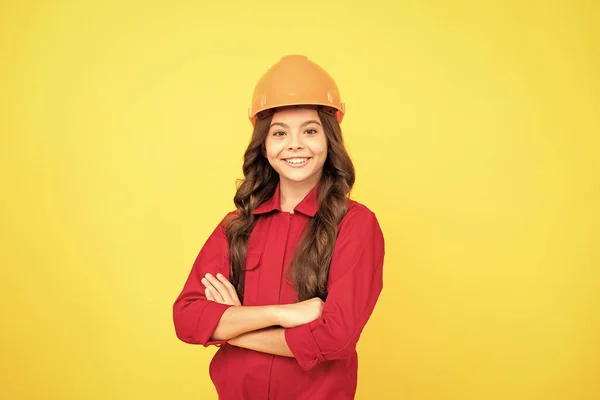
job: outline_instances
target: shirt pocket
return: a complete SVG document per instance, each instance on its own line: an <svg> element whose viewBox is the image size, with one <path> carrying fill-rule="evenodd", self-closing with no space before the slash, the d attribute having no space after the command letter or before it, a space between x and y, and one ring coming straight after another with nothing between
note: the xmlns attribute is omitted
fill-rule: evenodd
<svg viewBox="0 0 600 400"><path fill-rule="evenodd" d="M246 256L246 260L245 271L251 271L257 269L260 264L262 255L262 251L250 251L249 249Z"/></svg>
<svg viewBox="0 0 600 400"><path fill-rule="evenodd" d="M262 251L254 251L248 250L246 257L245 273L244 296L243 305L248 306L259 305L258 298L260 277L261 267Z"/></svg>

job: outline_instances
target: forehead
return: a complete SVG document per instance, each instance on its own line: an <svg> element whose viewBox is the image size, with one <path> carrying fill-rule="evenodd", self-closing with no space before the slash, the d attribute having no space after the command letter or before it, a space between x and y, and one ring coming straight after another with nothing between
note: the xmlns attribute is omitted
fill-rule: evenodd
<svg viewBox="0 0 600 400"><path fill-rule="evenodd" d="M289 108L278 110L274 113L272 119L272 123L279 122L285 123L289 125L302 123L308 120L313 120L320 121L317 110L310 108L295 108Z"/></svg>

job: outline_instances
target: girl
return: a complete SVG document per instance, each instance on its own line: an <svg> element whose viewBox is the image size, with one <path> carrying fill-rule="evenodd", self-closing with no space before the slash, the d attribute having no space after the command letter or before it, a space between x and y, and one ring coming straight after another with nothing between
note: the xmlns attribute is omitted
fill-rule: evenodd
<svg viewBox="0 0 600 400"><path fill-rule="evenodd" d="M382 272L384 256L384 239L376 217L367 207L347 198L355 181L354 167L344 147L340 126L345 110L335 82L323 69L305 57L293 55L284 57L267 71L256 86L249 115L254 131L244 157L243 172L245 177L233 198L237 211L229 213L216 228L199 253L181 293L172 307L177 338L187 343L220 346L208 370L221 400L353 399L356 391L358 363L356 348L357 341L374 308L382 288Z"/></svg>

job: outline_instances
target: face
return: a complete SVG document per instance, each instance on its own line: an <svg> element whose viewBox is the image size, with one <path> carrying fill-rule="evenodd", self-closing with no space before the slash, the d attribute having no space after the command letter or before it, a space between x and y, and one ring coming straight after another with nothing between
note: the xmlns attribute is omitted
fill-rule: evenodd
<svg viewBox="0 0 600 400"><path fill-rule="evenodd" d="M315 184L319 181L327 155L327 142L322 123L316 110L303 108L291 108L278 111L274 114L265 143L267 160L280 176L280 180L286 180L290 183L306 183Z"/></svg>

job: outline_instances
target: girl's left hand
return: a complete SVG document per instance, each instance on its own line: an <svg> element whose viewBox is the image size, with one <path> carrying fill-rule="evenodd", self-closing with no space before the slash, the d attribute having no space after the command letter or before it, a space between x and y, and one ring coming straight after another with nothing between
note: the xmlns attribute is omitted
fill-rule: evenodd
<svg viewBox="0 0 600 400"><path fill-rule="evenodd" d="M202 280L205 287L205 295L207 299L222 304L226 304L234 306L242 306L238 298L237 293L233 285L221 274L217 274L216 278L208 272Z"/></svg>

